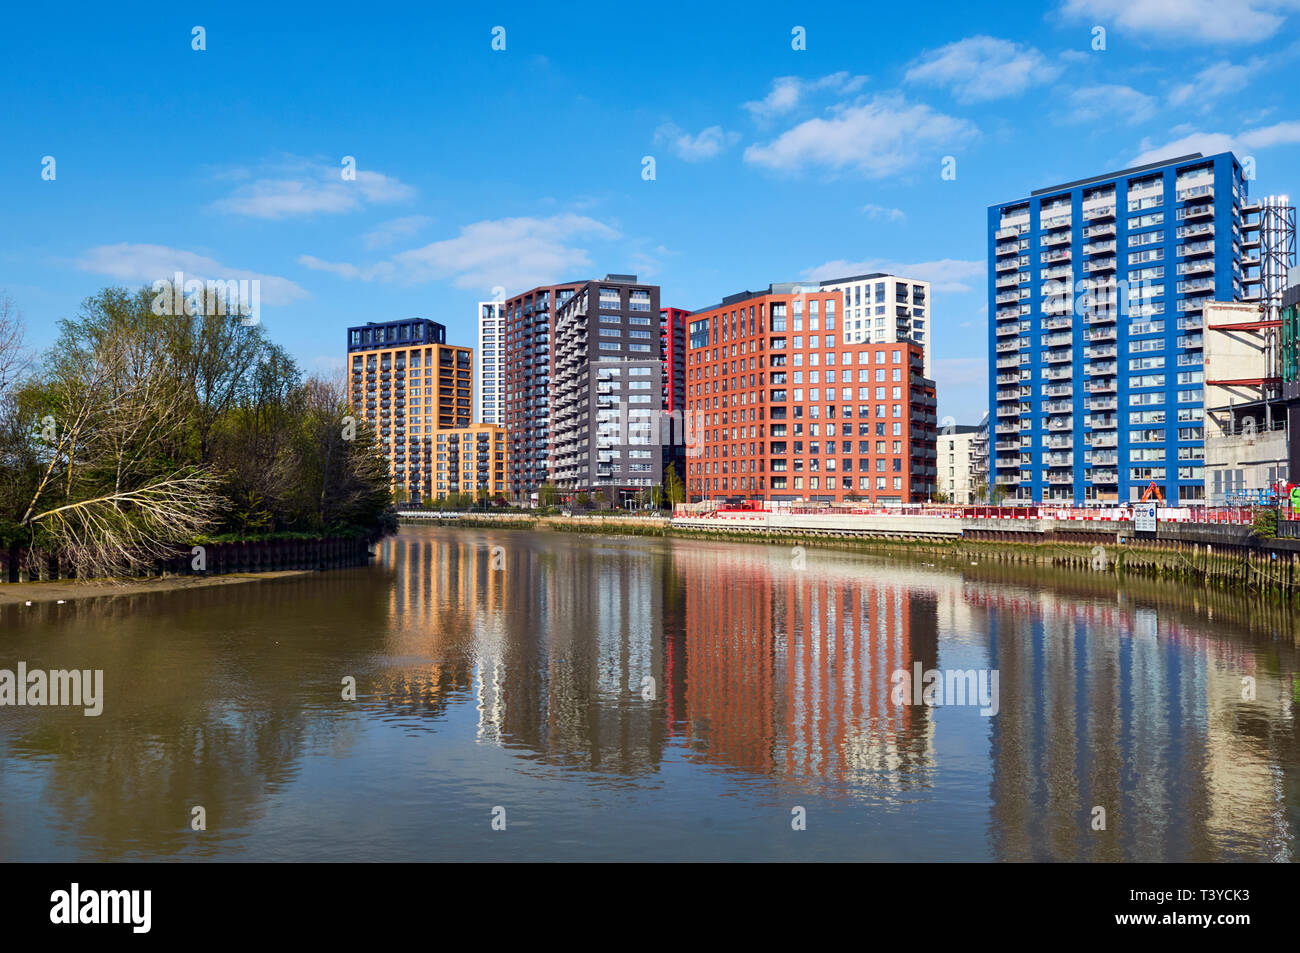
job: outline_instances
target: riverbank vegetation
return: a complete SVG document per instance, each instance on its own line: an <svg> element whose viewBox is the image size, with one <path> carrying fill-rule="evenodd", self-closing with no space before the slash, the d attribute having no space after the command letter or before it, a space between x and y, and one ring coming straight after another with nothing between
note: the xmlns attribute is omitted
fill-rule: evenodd
<svg viewBox="0 0 1300 953"><path fill-rule="evenodd" d="M52 564L83 578L141 572L182 546L200 539L239 539L287 534L377 536L394 528L386 467L364 422L349 420L343 381L305 375L282 347L271 341L259 323L247 323L200 292L175 314L156 314L150 289L107 288L85 301L77 317L61 321L56 342L39 357L24 347L22 321L9 299L0 299L0 546L22 554L29 574L40 575Z"/></svg>

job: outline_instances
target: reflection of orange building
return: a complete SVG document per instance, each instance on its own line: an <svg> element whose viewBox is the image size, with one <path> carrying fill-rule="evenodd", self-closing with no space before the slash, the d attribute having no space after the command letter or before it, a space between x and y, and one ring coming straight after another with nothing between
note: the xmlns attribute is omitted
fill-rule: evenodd
<svg viewBox="0 0 1300 953"><path fill-rule="evenodd" d="M476 649L481 621L501 611L508 578L504 571L493 570L493 552L490 546L470 537L434 537L407 532L382 542L378 561L394 573L388 593L388 617L386 655L395 660L390 669L377 673L377 692L382 704L441 714L453 698L468 695L474 684Z"/></svg>
<svg viewBox="0 0 1300 953"><path fill-rule="evenodd" d="M894 583L874 583L866 573L795 570L786 550L749 551L729 547L712 552L693 546L675 562L683 573L686 593L686 730L707 749L710 760L722 759L753 772L842 779L867 772L877 784L882 773L897 780L930 760L930 717L922 707L896 706L890 701L891 674L918 661L932 667L938 654L934 598Z"/></svg>

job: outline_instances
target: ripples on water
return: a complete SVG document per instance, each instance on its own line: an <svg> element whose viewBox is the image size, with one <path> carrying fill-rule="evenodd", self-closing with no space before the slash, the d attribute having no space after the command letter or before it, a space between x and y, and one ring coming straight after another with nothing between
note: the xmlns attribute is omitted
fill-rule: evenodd
<svg viewBox="0 0 1300 953"><path fill-rule="evenodd" d="M935 566L808 549L801 570L786 547L416 527L384 543L374 566L289 580L0 610L0 667L104 669L106 702L99 719L62 709L0 708L0 859L458 859L1292 860L1300 815L1296 628L1289 613L1234 596L1110 578L944 561ZM892 672L922 668L998 671L1000 711L990 718L969 706L901 706L891 701ZM206 807L208 831L189 830L191 806ZM507 830L491 830L492 808L505 808ZM806 811L807 830L791 830L792 809ZM356 679L357 701L342 700L342 681ZM1106 809L1106 830L1092 830L1094 807ZM1243 699L1243 677L1254 678L1254 699Z"/></svg>

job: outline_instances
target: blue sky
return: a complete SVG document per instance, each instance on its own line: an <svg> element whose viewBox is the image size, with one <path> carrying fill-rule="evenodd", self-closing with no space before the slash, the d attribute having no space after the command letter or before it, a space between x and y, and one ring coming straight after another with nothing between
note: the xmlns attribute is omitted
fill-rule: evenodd
<svg viewBox="0 0 1300 953"><path fill-rule="evenodd" d="M713 5L502 4L483 11L417 5L397 13L382 5L110 7L11 8L0 45L4 148L0 153L0 287L26 315L30 344L49 344L57 318L74 315L82 298L108 284L141 285L180 270L199 278L262 278L262 321L310 372L340 365L346 325L421 315L446 323L452 343L475 344L474 305L499 285L513 292L541 282L632 271L663 286L663 303L693 309L769 282L886 269L934 281L934 361L941 415L976 423L986 401L985 207L1040 187L1191 151L1234 151L1257 161L1251 195L1300 192L1300 109L1296 105L1300 0L1054 0L1047 4ZM343 156L356 157L356 179L341 178ZM204 27L206 50L192 50L192 27ZM42 179L42 157L55 157L55 179ZM495 26L505 27L505 51L491 49ZM956 159L956 178L941 178L943 157ZM643 156L655 157L655 179L642 178ZM794 28L804 28L806 49L794 50Z"/></svg>

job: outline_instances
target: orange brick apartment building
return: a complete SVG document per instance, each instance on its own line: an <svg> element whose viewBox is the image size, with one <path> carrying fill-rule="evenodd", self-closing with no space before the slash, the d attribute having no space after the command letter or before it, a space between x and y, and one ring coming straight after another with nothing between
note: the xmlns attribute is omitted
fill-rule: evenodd
<svg viewBox="0 0 1300 953"><path fill-rule="evenodd" d="M389 465L393 486L399 497L414 500L444 495L435 484L434 433L443 430L471 428L473 349L447 345L444 325L427 319L410 319L349 327L347 354L351 406L375 431L379 448Z"/></svg>
<svg viewBox="0 0 1300 953"><path fill-rule="evenodd" d="M686 373L687 498L691 501L734 498L820 501L921 502L935 493L937 472L935 385L924 376L923 346L911 341L846 343L841 319L843 294L817 285L772 284L767 291L737 293L689 318Z"/></svg>

